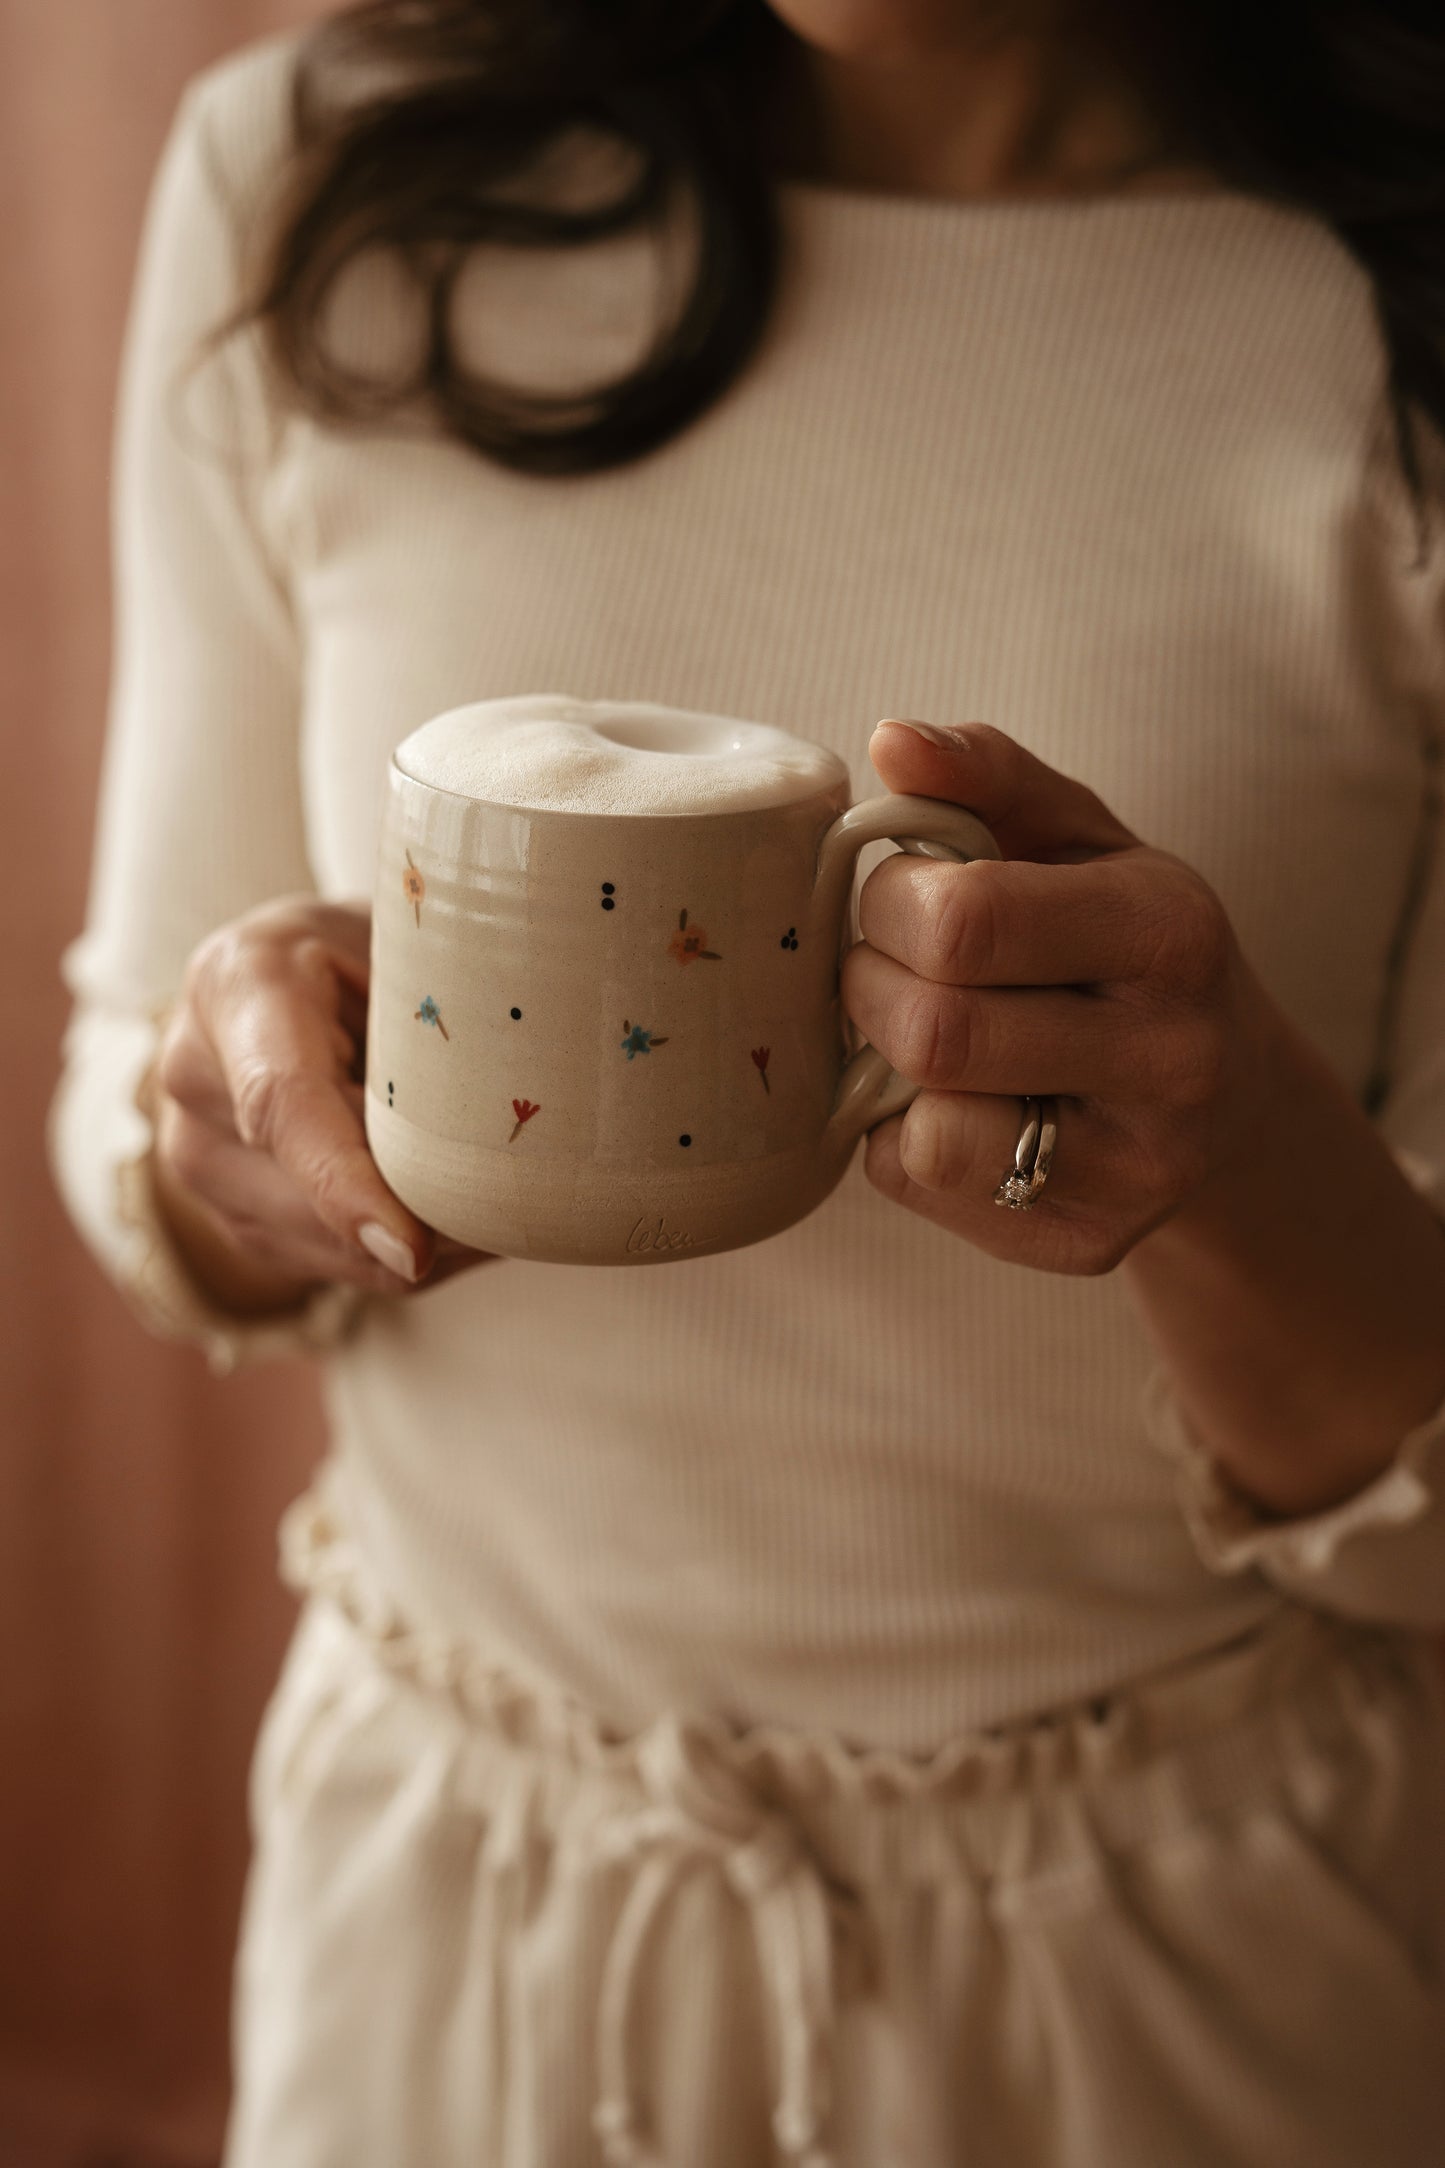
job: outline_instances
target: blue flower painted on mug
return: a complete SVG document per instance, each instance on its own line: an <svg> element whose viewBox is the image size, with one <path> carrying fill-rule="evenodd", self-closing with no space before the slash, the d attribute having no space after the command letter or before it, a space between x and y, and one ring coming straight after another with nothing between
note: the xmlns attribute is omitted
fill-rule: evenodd
<svg viewBox="0 0 1445 2168"><path fill-rule="evenodd" d="M440 1015L439 1009L433 997L429 995L422 999L421 1005L415 1013L415 1019L439 1029L444 1040L449 1038L449 1034Z"/></svg>
<svg viewBox="0 0 1445 2168"><path fill-rule="evenodd" d="M667 1043L667 1036L659 1037L640 1026L632 1026L625 1018L623 1028L626 1035L620 1045L630 1062L637 1053L649 1053L653 1048Z"/></svg>

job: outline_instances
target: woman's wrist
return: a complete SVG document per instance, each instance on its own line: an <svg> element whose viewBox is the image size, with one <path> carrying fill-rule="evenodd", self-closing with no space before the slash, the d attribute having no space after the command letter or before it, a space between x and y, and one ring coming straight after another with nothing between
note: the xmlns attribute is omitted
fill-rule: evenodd
<svg viewBox="0 0 1445 2168"><path fill-rule="evenodd" d="M1315 1049L1281 1019L1270 1113L1244 1152L1126 1258L1120 1271L1198 1436L1231 1483L1264 1513L1288 1518L1328 1509L1358 1491L1390 1464L1400 1439L1437 1407L1445 1386L1440 1320L1445 1313L1445 1231L1426 1200L1410 1185L1374 1127Z"/></svg>

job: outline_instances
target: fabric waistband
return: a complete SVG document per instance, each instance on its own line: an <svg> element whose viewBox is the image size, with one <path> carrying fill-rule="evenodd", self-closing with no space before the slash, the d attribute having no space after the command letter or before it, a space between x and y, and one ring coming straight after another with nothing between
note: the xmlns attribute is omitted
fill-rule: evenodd
<svg viewBox="0 0 1445 2168"><path fill-rule="evenodd" d="M854 1748L836 1736L762 1727L742 1730L668 1711L635 1735L619 1737L576 1701L492 1664L459 1639L410 1623L379 1585L345 1529L325 1477L283 1517L282 1578L325 1607L312 1620L347 1659L440 1697L465 1721L468 1750L496 1763L490 1783L520 1806L503 1819L520 1832L541 1813L553 1841L580 1866L624 1871L627 1885L607 1944L596 2019L596 2133L610 2168L668 2168L652 2141L639 2070L639 1991L662 1920L682 1882L699 1871L719 1874L750 1922L779 2071L772 2127L779 2149L802 2168L832 2168L828 2138L836 2014L840 2000L867 1991L872 1961L865 1892L870 1885L964 1880L997 1919L1077 1904L1099 1886L1101 1855L1157 1840L1271 1787L1291 1764L1303 1770L1344 1755L1378 1710L1387 1679L1419 1692L1422 1668L1403 1640L1288 1606L1247 1639L1040 1722L954 1738L925 1759Z"/></svg>
<svg viewBox="0 0 1445 2168"><path fill-rule="evenodd" d="M1355 1700L1376 1681L1416 1669L1401 1636L1282 1602L1280 1610L1247 1636L1097 1698L1018 1724L958 1734L924 1756L858 1746L833 1733L762 1724L740 1729L707 1717L667 1713L657 1720L677 1735L691 1760L732 1771L760 1796L803 1810L865 1802L880 1809L917 1803L979 1810L965 1818L988 1825L991 1805L1081 1782L1111 1791L1118 1841L1147 1838L1160 1816L1171 1823L1183 1802L1162 1797L1155 1812L1141 1795L1130 1808L1128 1778L1161 1777L1180 1758L1190 1763L1195 1810L1232 1791L1237 1778L1259 1781L1258 1733L1271 1727L1273 1709L1338 1701L1342 1674L1355 1681ZM471 1643L407 1619L360 1554L325 1474L282 1517L281 1577L297 1594L323 1597L345 1618L387 1670L446 1699L462 1716L499 1740L561 1757L579 1769L624 1779L638 1768L651 1730L621 1734L565 1691L496 1664Z"/></svg>

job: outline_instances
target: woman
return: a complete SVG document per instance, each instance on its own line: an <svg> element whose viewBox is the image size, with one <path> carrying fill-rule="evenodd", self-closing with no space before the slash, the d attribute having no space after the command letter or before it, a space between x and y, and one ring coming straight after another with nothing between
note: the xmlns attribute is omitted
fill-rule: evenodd
<svg viewBox="0 0 1445 2168"><path fill-rule="evenodd" d="M1135 2168L1423 2162L1445 2141L1445 1731L1429 1634L1445 1623L1445 870L1438 849L1445 687L1438 544L1443 36L1392 10L1295 9L1240 32L1224 8L1017 13L957 0L562 6L375 0L322 31L254 45L188 89L155 183L123 373L117 465L118 658L97 871L53 1140L72 1211L151 1321L232 1364L303 1346L325 1351L335 1452L283 1529L284 1570L308 1602L258 1749L227 2168L764 2161ZM769 1243L655 1274L530 1267L439 1242L380 1183L358 1115L369 892L386 753L431 713L482 696L555 690L758 716L836 746L855 779L974 806L1000 837L1003 863L958 867L875 853L843 986L851 1017L924 1090L813 1217Z"/></svg>

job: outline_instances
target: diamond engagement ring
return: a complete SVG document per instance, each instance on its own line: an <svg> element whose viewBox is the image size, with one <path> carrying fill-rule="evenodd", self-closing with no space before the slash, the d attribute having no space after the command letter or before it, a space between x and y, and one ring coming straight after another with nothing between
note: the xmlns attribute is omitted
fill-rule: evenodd
<svg viewBox="0 0 1445 2168"><path fill-rule="evenodd" d="M1023 1119L1015 1151L1014 1165L995 1191L993 1200L996 1204L1018 1210L1029 1210L1035 1204L1048 1176L1056 1140L1057 1102L1052 1096L1022 1098Z"/></svg>

